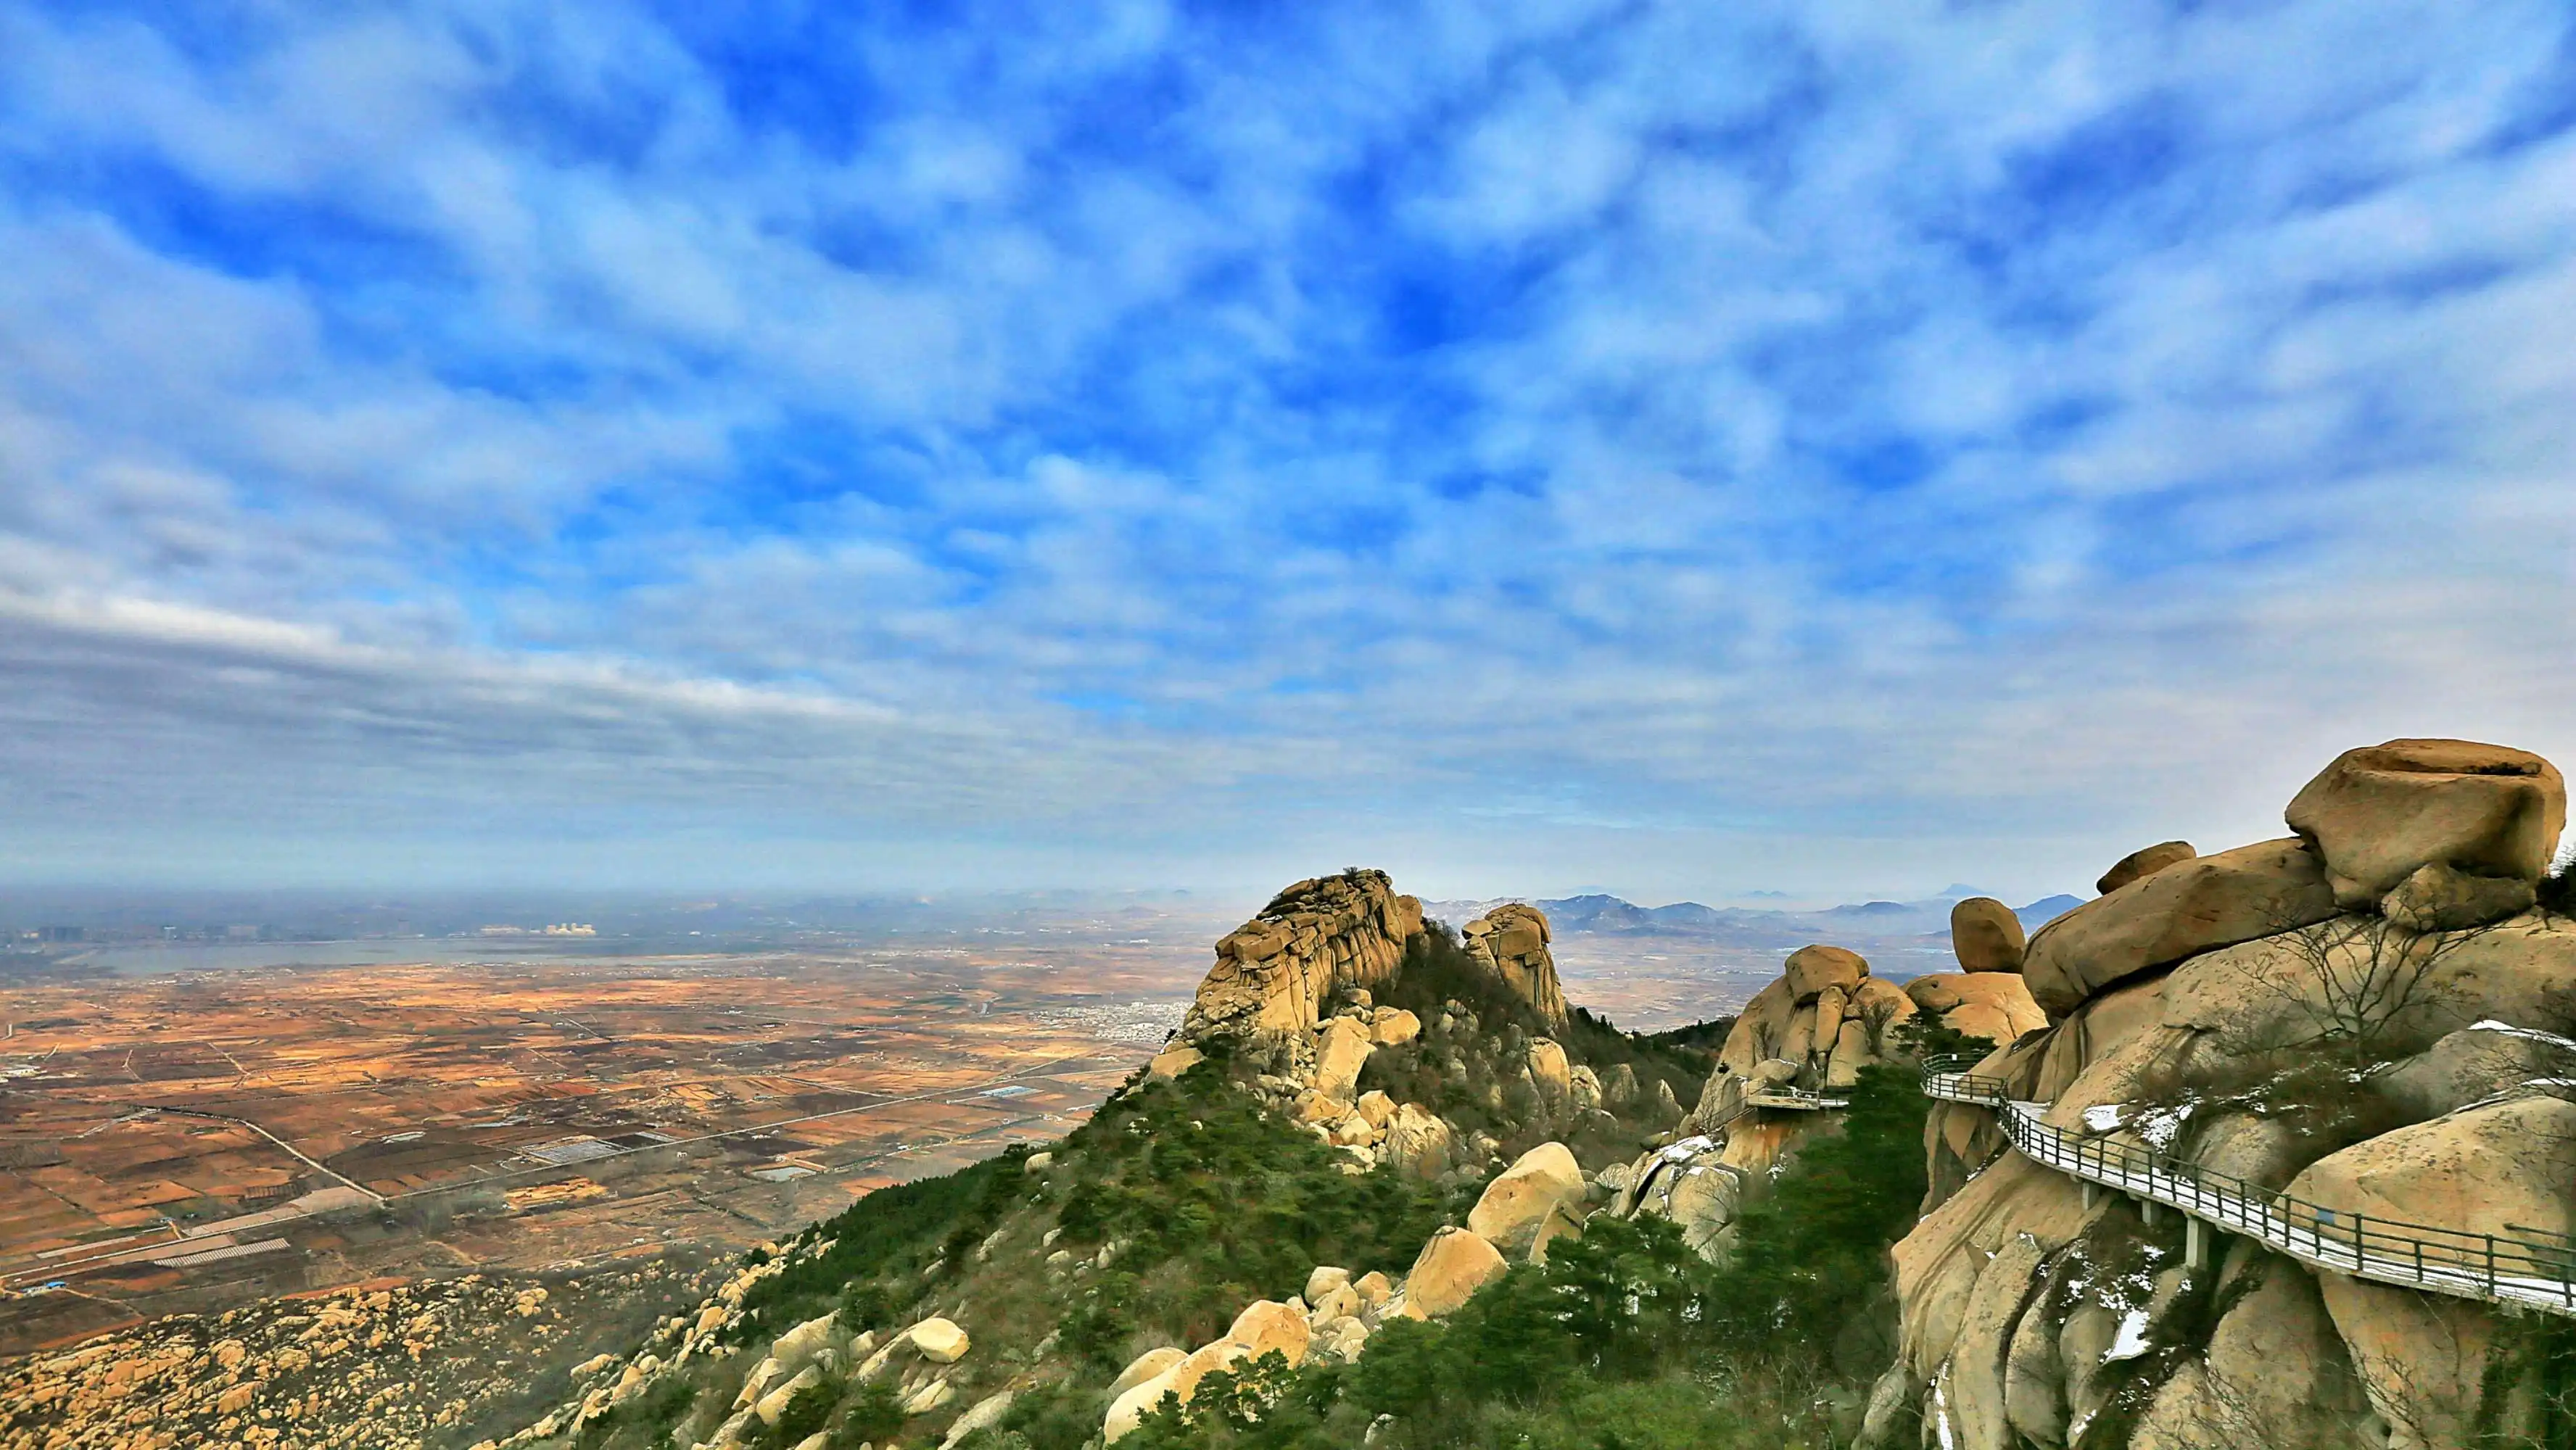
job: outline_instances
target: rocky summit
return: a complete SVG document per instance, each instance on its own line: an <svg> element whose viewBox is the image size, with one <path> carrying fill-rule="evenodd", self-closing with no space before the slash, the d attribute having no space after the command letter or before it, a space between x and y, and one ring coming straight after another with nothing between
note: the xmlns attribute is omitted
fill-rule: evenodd
<svg viewBox="0 0 2576 1450"><path fill-rule="evenodd" d="M1302 881L1279 893L1258 915L1216 943L1217 959L1190 1008L1181 1035L1188 1045L1224 1042L1284 1053L1282 1066L1297 1067L1311 1062L1312 1036L1326 1003L1338 992L1369 989L1389 979L1401 961L1408 941L1423 929L1419 900L1396 894L1383 871L1354 870L1335 876Z"/></svg>
<svg viewBox="0 0 2576 1450"><path fill-rule="evenodd" d="M381 1445L440 1450L1175 1450L1179 1447L1874 1447L1878 1450L2151 1450L2259 1446L2435 1450L2576 1444L2576 883L2550 863L2566 805L2556 769L2527 753L2461 741L2402 740L2346 753L2294 794L2283 837L2209 852L2166 840L2110 865L2099 893L2031 932L1999 900L1969 897L1950 908L1947 970L1901 976L1831 941L1798 946L1739 1013L1664 1034L1626 1032L1565 997L1543 908L1486 903L1453 929L1372 869L1302 880L1223 938L1179 1030L1076 1132L951 1174L882 1190L719 1273L690 1301L614 1337L523 1291L503 1306L479 1280L338 1295L290 1313L158 1326L21 1362L1 1378L0 1446ZM489 1351L511 1336L614 1343L509 1401Z"/></svg>

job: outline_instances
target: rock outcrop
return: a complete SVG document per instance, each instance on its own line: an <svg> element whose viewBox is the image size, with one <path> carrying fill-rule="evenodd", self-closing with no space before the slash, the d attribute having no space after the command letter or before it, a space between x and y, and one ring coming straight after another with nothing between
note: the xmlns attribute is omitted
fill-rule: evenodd
<svg viewBox="0 0 2576 1450"><path fill-rule="evenodd" d="M2173 840L2143 848L2124 857L2096 881L2097 894L2107 895L2136 880L2173 865L2196 858L2197 852L2187 841Z"/></svg>
<svg viewBox="0 0 2576 1450"><path fill-rule="evenodd" d="M1549 946L1552 937L1546 916L1537 908L1519 902L1499 906L1461 928L1461 943L1470 956L1505 982L1538 1016L1551 1032L1563 1031L1569 1021L1569 1012Z"/></svg>
<svg viewBox="0 0 2576 1450"><path fill-rule="evenodd" d="M2018 973L1944 973L1915 978L1904 986L1906 994L1916 1006L1954 1030L1995 1043L2009 1043L2025 1033L2045 1027L2048 1021Z"/></svg>
<svg viewBox="0 0 2576 1450"><path fill-rule="evenodd" d="M1457 1310L1479 1289L1504 1272L1508 1264L1497 1248L1469 1229L1441 1228L1428 1240L1406 1277L1403 1313L1412 1318L1440 1318Z"/></svg>
<svg viewBox="0 0 2576 1450"><path fill-rule="evenodd" d="M2018 973L1999 967L2008 933L1973 909L1964 951L1984 968L1923 978L1902 987L1871 974L1868 961L1847 949L1813 944L1788 956L1781 977L1758 992L1738 1017L1718 1055L1718 1064L1669 1146L1650 1150L1626 1168L1612 1211L1670 1218L1695 1250L1714 1261L1725 1256L1744 1196L1778 1167L1805 1135L1832 1127L1830 1111L1760 1107L1760 1098L1785 1092L1828 1093L1855 1085L1863 1068L1904 1056L1900 1027L1919 1013L1998 1044L2046 1025Z"/></svg>
<svg viewBox="0 0 2576 1450"><path fill-rule="evenodd" d="M1970 897L1953 904L1950 921L1954 957L1966 972L2020 972L2026 947L2025 932L2017 916L2000 901L1990 897Z"/></svg>
<svg viewBox="0 0 2576 1450"><path fill-rule="evenodd" d="M2345 752L2298 793L2285 813L2288 824L2319 856L2338 906L2367 910L2426 864L2445 866L2465 875L2532 882L2544 875L2565 825L2566 791L2560 772L2540 756L2507 747L2444 739L2401 739Z"/></svg>
<svg viewBox="0 0 2576 1450"><path fill-rule="evenodd" d="M2558 818L2557 772L2523 753L2443 742L2399 742L2342 757L2289 810L2303 838L2167 862L2062 918L2032 941L2025 973L2058 1020L1979 1064L2015 1100L2046 1103L2045 1125L2124 1149L2160 1152L2204 1178L2325 1208L2329 1236L2360 1218L2380 1233L2476 1244L2482 1234L2549 1244L2576 1230L2575 1040L2576 924L2535 913L2426 938L2405 918L2418 904L2390 898L2427 869L2527 884L2547 852L2528 833ZM2515 1315L2483 1300L2358 1280L2228 1237L2204 1265L2186 1262L2172 1211L2151 1224L2133 1202L2008 1151L1988 1109L1936 1103L1925 1133L1933 1187L1922 1220L1894 1249L1903 1347L1873 1396L1865 1442L1892 1446L1910 1414L1922 1420L1922 1443L1966 1450L2061 1450L2113 1414L2130 1446L2371 1445L2406 1450L2522 1441L2541 1402Z"/></svg>
<svg viewBox="0 0 2576 1450"><path fill-rule="evenodd" d="M1279 893L1256 917L1217 943L1217 962L1201 985L1180 1032L1185 1044L1200 1045L1220 1041L1269 1051L1282 1066L1311 1067L1314 1054L1313 1034L1337 991L1377 988L1400 966L1407 941L1423 929L1419 900L1395 893L1385 872L1357 870L1298 883Z"/></svg>
<svg viewBox="0 0 2576 1450"><path fill-rule="evenodd" d="M1527 1258L1542 1240L1580 1226L1580 1212L1587 1190L1585 1177L1573 1154L1561 1143L1549 1142L1530 1150L1487 1184L1468 1217L1467 1227L1507 1258Z"/></svg>
<svg viewBox="0 0 2576 1450"><path fill-rule="evenodd" d="M2054 1017L2066 1014L2094 993L2127 978L2173 964L2210 949L2315 924L2338 911L2317 855L2298 838L2261 843L2173 864L2065 913L2040 931L2029 944L2022 973L2035 1002Z"/></svg>

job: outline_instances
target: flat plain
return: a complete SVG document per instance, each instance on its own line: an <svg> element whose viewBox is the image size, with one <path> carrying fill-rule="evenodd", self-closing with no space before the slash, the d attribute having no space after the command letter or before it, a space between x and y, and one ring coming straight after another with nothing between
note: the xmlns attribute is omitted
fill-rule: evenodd
<svg viewBox="0 0 2576 1450"><path fill-rule="evenodd" d="M1018 1141L1056 1138L1080 1120L1163 1039L1204 968L1204 945L1010 944L448 964L265 968L10 985L0 1011L0 1353L18 1352L170 1312L199 1312L332 1285L489 1270L561 1273L624 1259L725 1257L835 1210L874 1187L959 1167Z"/></svg>

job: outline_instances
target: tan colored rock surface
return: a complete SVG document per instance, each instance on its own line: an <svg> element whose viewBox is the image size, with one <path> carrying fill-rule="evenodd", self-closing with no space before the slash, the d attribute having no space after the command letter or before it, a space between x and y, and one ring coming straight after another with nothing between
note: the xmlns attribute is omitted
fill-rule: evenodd
<svg viewBox="0 0 2576 1450"><path fill-rule="evenodd" d="M1866 1028L1859 1020L1843 1021L1828 1061L1823 1083L1828 1090L1845 1089L1857 1085L1860 1069L1881 1060L1871 1049Z"/></svg>
<svg viewBox="0 0 2576 1450"><path fill-rule="evenodd" d="M1791 1001L1798 1005L1812 1004L1827 986L1852 987L1870 974L1866 959L1844 948L1821 944L1810 944L1792 953L1784 964L1784 976Z"/></svg>
<svg viewBox="0 0 2576 1450"><path fill-rule="evenodd" d="M2451 866L2469 874L2537 881L2545 872L2565 825L2566 785L2555 767L2537 755L2508 747L2447 739L2401 739L2345 752L2297 794L2285 814L2291 829L2315 843L2337 902L2366 910L2427 862Z"/></svg>
<svg viewBox="0 0 2576 1450"><path fill-rule="evenodd" d="M821 1371L818 1366L809 1365L765 1392L754 1401L751 1407L753 1413L765 1424L775 1425L788 1404L797 1392L820 1381Z"/></svg>
<svg viewBox="0 0 2576 1450"><path fill-rule="evenodd" d="M1469 955L1503 980L1552 1030L1562 1030L1569 1023L1569 1011L1549 948L1551 932L1543 911L1525 904L1510 903L1494 909L1461 929L1462 943Z"/></svg>
<svg viewBox="0 0 2576 1450"><path fill-rule="evenodd" d="M2046 1027L2047 1019L2020 974L1982 973L1964 976L1951 986L1961 1003L1942 1015L1942 1020L1953 1029L2003 1045L2011 1042L2025 1033Z"/></svg>
<svg viewBox="0 0 2576 1450"><path fill-rule="evenodd" d="M2028 1234L2041 1249L2055 1251L2079 1233L2088 1218L2076 1182L2015 1153L2004 1155L1930 1213L1892 1251L1901 1308L1904 1351L1917 1382L1928 1383L1961 1346L1961 1326L1981 1276L2006 1244ZM1971 1346L1963 1352L1973 1358L1994 1351L2000 1359L2001 1345Z"/></svg>
<svg viewBox="0 0 2576 1450"><path fill-rule="evenodd" d="M1561 1111L1571 1103L1573 1090L1571 1066L1563 1047L1552 1039L1539 1038L1531 1041L1526 1050L1526 1061L1534 1085L1550 1108Z"/></svg>
<svg viewBox="0 0 2576 1450"><path fill-rule="evenodd" d="M1575 1065L1569 1072L1571 1104L1577 1111L1602 1108L1606 1096L1602 1083L1593 1069L1585 1065Z"/></svg>
<svg viewBox="0 0 2576 1450"><path fill-rule="evenodd" d="M1536 1237L1552 1217L1575 1212L1585 1200L1585 1176L1571 1151L1562 1143L1548 1142L1530 1149L1486 1186L1469 1215L1467 1227L1507 1258L1525 1257Z"/></svg>
<svg viewBox="0 0 2576 1450"><path fill-rule="evenodd" d="M1324 1027L1317 1046L1313 1085L1317 1091L1331 1098L1346 1102L1353 1096L1358 1076L1374 1047L1367 1026L1350 1017L1335 1017Z"/></svg>
<svg viewBox="0 0 2576 1450"><path fill-rule="evenodd" d="M1613 1065L1602 1081L1605 1100L1613 1105L1626 1105L1636 1100L1641 1089L1632 1064L1621 1062Z"/></svg>
<svg viewBox="0 0 2576 1450"><path fill-rule="evenodd" d="M1966 1295L1958 1331L1958 1347L1933 1374L1944 1390L1935 1412L1946 1411L1951 1418L1952 1434L1941 1437L1945 1443L2005 1450L2013 1444L2006 1405L2009 1338L2049 1253L2035 1237L2024 1234L2007 1237L1977 1274Z"/></svg>
<svg viewBox="0 0 2576 1450"><path fill-rule="evenodd" d="M2174 840L2143 848L2124 857L2097 880L2097 894L2108 895L2137 880L2173 865L2196 858L2197 852L2188 842Z"/></svg>
<svg viewBox="0 0 2576 1450"><path fill-rule="evenodd" d="M1188 1352L1167 1346L1151 1350L1131 1361L1113 1383L1108 1392L1113 1401L1137 1385L1160 1376L1186 1359Z"/></svg>
<svg viewBox="0 0 2576 1450"><path fill-rule="evenodd" d="M2569 1185L2576 1184L2576 1104L2541 1095L2469 1107L2432 1121L2399 1128L2326 1156L2302 1172L2289 1186L2291 1196L2380 1220L2430 1224L2464 1233L2541 1238L2576 1230Z"/></svg>
<svg viewBox="0 0 2576 1450"><path fill-rule="evenodd" d="M1180 1045L1160 1053L1148 1062L1148 1077L1155 1080L1169 1080L1177 1077L1205 1059L1198 1049Z"/></svg>
<svg viewBox="0 0 2576 1450"><path fill-rule="evenodd" d="M977 1402L954 1421L942 1437L940 1450L951 1450L968 1436L979 1430L997 1426L1015 1401L1015 1392L1006 1389Z"/></svg>
<svg viewBox="0 0 2576 1450"><path fill-rule="evenodd" d="M2447 1034L2422 1053L2397 1064L2374 1077L2373 1088L2417 1121L2436 1118L2536 1079L2576 1079L2576 1043L2552 1034L2499 1027L2465 1028Z"/></svg>
<svg viewBox="0 0 2576 1450"><path fill-rule="evenodd" d="M1384 1091L1373 1090L1361 1095L1354 1104L1354 1110L1374 1128L1384 1129L1397 1113L1397 1105Z"/></svg>
<svg viewBox="0 0 2576 1450"><path fill-rule="evenodd" d="M1966 973L2020 971L2026 944L2025 932L2017 916L2002 902L1990 897L1971 897L1953 904L1950 925L1954 957Z"/></svg>
<svg viewBox="0 0 2576 1450"><path fill-rule="evenodd" d="M918 1322L908 1332L908 1339L924 1359L936 1364L954 1363L969 1352L971 1341L964 1330L948 1319L935 1317Z"/></svg>
<svg viewBox="0 0 2576 1450"><path fill-rule="evenodd" d="M1383 1272L1372 1270L1351 1281L1351 1286L1366 1309L1373 1310L1385 1304L1394 1292L1393 1283Z"/></svg>
<svg viewBox="0 0 2576 1450"><path fill-rule="evenodd" d="M2317 1276L2316 1284L2373 1408L2388 1426L2390 1450L2450 1450L2479 1443L2476 1426L2496 1330L2494 1313L2470 1301L2386 1286L2329 1273Z"/></svg>
<svg viewBox="0 0 2576 1450"><path fill-rule="evenodd" d="M1338 1319L1357 1316L1364 1307L1357 1293L1347 1281L1308 1301L1314 1306L1308 1316L1309 1323L1320 1331L1323 1325Z"/></svg>
<svg viewBox="0 0 2576 1450"><path fill-rule="evenodd" d="M1745 1004L1719 1053L1720 1063L1739 1076L1749 1076L1758 1061L1778 1057L1799 1011L1789 979L1784 976L1765 985Z"/></svg>
<svg viewBox="0 0 2576 1450"><path fill-rule="evenodd" d="M1170 1390L1185 1406L1193 1400L1199 1383L1209 1374L1222 1370L1232 1370L1254 1357L1251 1347L1229 1337L1220 1339L1196 1350L1171 1372Z"/></svg>
<svg viewBox="0 0 2576 1450"><path fill-rule="evenodd" d="M1188 1355L1182 1355L1174 1362L1151 1377L1114 1396L1104 1419L1103 1434L1104 1442L1113 1444L1134 1431L1146 1416L1154 1411L1167 1397L1176 1393L1175 1384Z"/></svg>
<svg viewBox="0 0 2576 1450"><path fill-rule="evenodd" d="M2197 1450L2201 1447L2238 1446L2359 1445L2367 1407L2351 1363L2312 1278L2286 1262L2262 1259L2252 1270L2261 1280L2231 1306L2216 1327L2205 1355L2176 1373L2158 1392L2129 1439L2130 1450Z"/></svg>
<svg viewBox="0 0 2576 1450"><path fill-rule="evenodd" d="M1423 929L1419 901L1395 893L1384 872L1359 870L1298 883L1279 894L1258 916L1217 943L1217 961L1202 984L1181 1028L1184 1043L1223 1039L1266 1046L1301 1067L1325 1004L1339 991L1382 987L1400 965L1406 941Z"/></svg>
<svg viewBox="0 0 2576 1450"><path fill-rule="evenodd" d="M2428 863L2418 868L2380 901L2381 914L2415 932L2442 932L2466 930L2500 921L2531 909L2538 898L2534 883L2526 879L2468 875L2443 863Z"/></svg>
<svg viewBox="0 0 2576 1450"><path fill-rule="evenodd" d="M1254 1303L1239 1313L1225 1337L1244 1346L1256 1358L1275 1351L1283 1355L1292 1367L1302 1363L1308 1348L1311 1332L1307 1316L1291 1305L1277 1301L1263 1300Z"/></svg>
<svg viewBox="0 0 2576 1450"><path fill-rule="evenodd" d="M1850 993L1841 986L1830 986L1821 991L1812 1007L1814 1019L1810 1040L1812 1044L1810 1055L1831 1052L1838 1041L1840 1030L1850 999Z"/></svg>
<svg viewBox="0 0 2576 1450"><path fill-rule="evenodd" d="M773 1343L768 1355L787 1373L792 1373L815 1361L818 1356L837 1343L837 1311L801 1323L782 1334Z"/></svg>
<svg viewBox="0 0 2576 1450"><path fill-rule="evenodd" d="M1408 1273L1405 1288L1405 1314L1418 1318L1440 1318L1454 1311L1478 1290L1506 1270L1506 1260L1491 1244L1468 1229L1441 1228L1428 1240Z"/></svg>
<svg viewBox="0 0 2576 1450"><path fill-rule="evenodd" d="M1643 1206L1647 1211L1669 1219L1681 1230L1686 1245L1712 1262L1722 1258L1732 1239L1731 1231L1746 1189L1746 1171L1724 1161L1724 1153L1700 1154L1654 1178Z"/></svg>
<svg viewBox="0 0 2576 1450"><path fill-rule="evenodd" d="M1383 1147L1387 1160L1411 1175L1422 1178L1435 1177L1449 1168L1456 1146L1448 1122L1412 1103L1403 1103L1386 1126Z"/></svg>
<svg viewBox="0 0 2576 1450"><path fill-rule="evenodd" d="M2337 911L2316 856L2294 839L2261 843L2173 865L2072 910L2046 927L2030 942L2022 975L2037 1006L2053 1015L2063 1015L2106 986L2203 952L2325 920Z"/></svg>
<svg viewBox="0 0 2576 1450"><path fill-rule="evenodd" d="M1421 1023L1417 1015L1407 1010L1394 1008L1378 1008L1371 1019L1370 1030L1372 1043L1382 1046L1398 1046L1417 1040L1421 1031Z"/></svg>

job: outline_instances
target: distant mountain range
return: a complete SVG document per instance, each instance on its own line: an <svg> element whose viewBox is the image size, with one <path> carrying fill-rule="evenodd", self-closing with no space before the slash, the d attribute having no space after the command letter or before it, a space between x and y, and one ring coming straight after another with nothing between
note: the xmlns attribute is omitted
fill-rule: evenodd
<svg viewBox="0 0 2576 1450"><path fill-rule="evenodd" d="M1813 910L1719 907L1688 901L1653 907L1640 906L1613 895L1597 893L1533 901L1559 932L1720 937L1748 945L1778 945L1790 938L1805 940L1838 931L1875 937L1909 936L1948 931L1949 913L1956 901L1982 892L1955 885L1938 897L1904 902L1880 900ZM1498 898L1484 901L1424 901L1425 914L1455 924L1467 922L1501 904L1526 898ZM2031 931L2082 902L2082 898L2059 893L2014 909L2017 916Z"/></svg>

